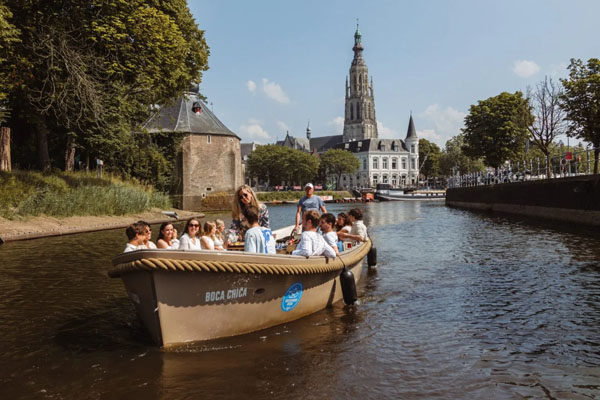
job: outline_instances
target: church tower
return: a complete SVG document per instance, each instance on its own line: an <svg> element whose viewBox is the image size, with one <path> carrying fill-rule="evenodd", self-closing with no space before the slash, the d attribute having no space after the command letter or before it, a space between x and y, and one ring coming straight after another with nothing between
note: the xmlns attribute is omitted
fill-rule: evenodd
<svg viewBox="0 0 600 400"><path fill-rule="evenodd" d="M372 77L369 84L368 68L362 56L363 47L361 43L361 35L357 24L357 29L354 36L354 57L350 68L349 79L346 76L345 107L345 114L343 136L343 142L349 141L376 138L378 137L377 124L375 115L374 98Z"/></svg>

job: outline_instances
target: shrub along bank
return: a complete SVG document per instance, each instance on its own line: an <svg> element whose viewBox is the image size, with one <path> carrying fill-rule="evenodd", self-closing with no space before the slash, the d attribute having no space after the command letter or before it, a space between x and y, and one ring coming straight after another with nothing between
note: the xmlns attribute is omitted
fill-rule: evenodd
<svg viewBox="0 0 600 400"><path fill-rule="evenodd" d="M123 215L142 212L155 207L165 209L170 208L171 204L167 195L156 191L151 187L139 183L135 181L125 181L117 177L106 174L101 178L96 177L95 173L77 172L55 172L48 174L32 171L14 171L10 172L0 172L0 217L11 219L22 216L34 216L43 215L61 217L95 215Z"/></svg>

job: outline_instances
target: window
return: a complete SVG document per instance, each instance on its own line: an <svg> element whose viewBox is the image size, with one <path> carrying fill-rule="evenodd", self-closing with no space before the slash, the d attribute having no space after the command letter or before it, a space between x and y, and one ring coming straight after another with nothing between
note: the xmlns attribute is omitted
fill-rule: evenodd
<svg viewBox="0 0 600 400"><path fill-rule="evenodd" d="M393 157L395 158L392 158L391 169L393 169L393 170L397 169L397 158Z"/></svg>
<svg viewBox="0 0 600 400"><path fill-rule="evenodd" d="M411 169L414 169L412 170L416 169L415 163L415 159L413 159L415 158L411 159Z"/></svg>
<svg viewBox="0 0 600 400"><path fill-rule="evenodd" d="M388 169L388 160L387 158L383 158L382 161L382 169Z"/></svg>
<svg viewBox="0 0 600 400"><path fill-rule="evenodd" d="M211 136L209 135L207 135L207 143L210 144L211 142Z"/></svg>
<svg viewBox="0 0 600 400"><path fill-rule="evenodd" d="M350 105L350 119L353 120L354 118L354 105L352 102Z"/></svg>
<svg viewBox="0 0 600 400"><path fill-rule="evenodd" d="M397 175L393 174L395 175L392 175L391 185L392 184L394 186L396 186L398 182L397 181Z"/></svg>
<svg viewBox="0 0 600 400"><path fill-rule="evenodd" d="M385 147L386 147L383 143L381 146L381 151L385 151Z"/></svg>
<svg viewBox="0 0 600 400"><path fill-rule="evenodd" d="M401 161L402 165L402 169L405 169L403 170L407 169L406 158L402 158Z"/></svg>
<svg viewBox="0 0 600 400"><path fill-rule="evenodd" d="M377 169L379 168L378 165L378 158L373 158L373 169Z"/></svg>
<svg viewBox="0 0 600 400"><path fill-rule="evenodd" d="M365 159L367 158L363 159L363 170L367 170L368 166L367 159Z"/></svg>
<svg viewBox="0 0 600 400"><path fill-rule="evenodd" d="M411 153L415 153L415 146L413 143L411 146Z"/></svg>
<svg viewBox="0 0 600 400"><path fill-rule="evenodd" d="M388 175L383 175L382 179L382 183L386 184L389 183L388 180Z"/></svg>
<svg viewBox="0 0 600 400"><path fill-rule="evenodd" d="M376 174L374 175L373 176L373 183L374 185L378 184L378 175Z"/></svg>

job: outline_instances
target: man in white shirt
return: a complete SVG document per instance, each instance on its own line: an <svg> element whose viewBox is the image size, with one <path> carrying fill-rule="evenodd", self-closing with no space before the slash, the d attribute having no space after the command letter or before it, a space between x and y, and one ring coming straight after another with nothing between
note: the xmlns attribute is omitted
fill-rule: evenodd
<svg viewBox="0 0 600 400"><path fill-rule="evenodd" d="M296 248L292 253L292 255L310 256L320 256L322 255L329 258L335 258L336 254L333 248L325 242L325 239L319 234L316 231L319 221L319 213L315 210L307 210L303 216L303 231L300 242Z"/></svg>
<svg viewBox="0 0 600 400"><path fill-rule="evenodd" d="M363 217L362 210L356 208L349 211L348 215L348 219L352 224L352 226L350 234L346 235L345 239L353 240L359 242L365 242L368 237L367 228L362 221Z"/></svg>
<svg viewBox="0 0 600 400"><path fill-rule="evenodd" d="M336 217L332 214L326 213L320 216L319 225L323 234L323 237L326 243L332 247L337 255L339 254L338 243L338 238L337 233L332 229L336 221Z"/></svg>
<svg viewBox="0 0 600 400"><path fill-rule="evenodd" d="M145 226L139 223L135 223L126 228L126 234L128 238L128 242L125 247L124 252L128 252L147 248L144 244L144 239L146 235Z"/></svg>

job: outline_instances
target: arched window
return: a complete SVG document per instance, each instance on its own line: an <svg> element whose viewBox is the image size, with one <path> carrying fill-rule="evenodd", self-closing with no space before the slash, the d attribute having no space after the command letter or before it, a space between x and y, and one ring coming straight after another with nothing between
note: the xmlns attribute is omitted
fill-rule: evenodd
<svg viewBox="0 0 600 400"><path fill-rule="evenodd" d="M385 156L382 160L382 169L388 169L388 158L386 157ZM383 182L386 183L388 182Z"/></svg>
<svg viewBox="0 0 600 400"><path fill-rule="evenodd" d="M378 158L376 157L374 158L373 159L373 169L377 169L379 168L378 165Z"/></svg>
<svg viewBox="0 0 600 400"><path fill-rule="evenodd" d="M352 102L350 105L350 119L353 120L354 118L354 105Z"/></svg>
<svg viewBox="0 0 600 400"><path fill-rule="evenodd" d="M361 119L361 114L360 103L357 103L357 119Z"/></svg>

